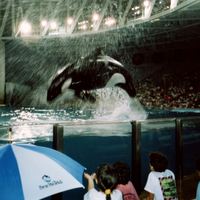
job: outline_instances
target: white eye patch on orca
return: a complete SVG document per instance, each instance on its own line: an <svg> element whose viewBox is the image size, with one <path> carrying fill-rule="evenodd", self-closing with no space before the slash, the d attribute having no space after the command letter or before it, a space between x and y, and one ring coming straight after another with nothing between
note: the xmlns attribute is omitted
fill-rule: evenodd
<svg viewBox="0 0 200 200"><path fill-rule="evenodd" d="M62 86L61 91L62 93L68 89L72 82L72 78L70 78L66 80Z"/></svg>
<svg viewBox="0 0 200 200"><path fill-rule="evenodd" d="M126 83L126 81L123 75L119 73L115 73L115 75L114 73L108 82L107 81L106 87L112 87L119 83Z"/></svg>

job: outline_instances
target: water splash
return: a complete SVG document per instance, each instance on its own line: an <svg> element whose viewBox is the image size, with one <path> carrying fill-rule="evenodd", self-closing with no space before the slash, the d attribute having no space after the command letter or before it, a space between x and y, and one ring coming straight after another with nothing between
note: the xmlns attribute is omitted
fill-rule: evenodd
<svg viewBox="0 0 200 200"><path fill-rule="evenodd" d="M147 118L147 115L143 107L137 99L138 98L130 98L126 92L120 88L116 87L110 88L105 88L92 91L91 90L91 94L96 97L96 102L94 103L82 100L78 98L74 98L74 96L71 92L67 92L63 95L58 98L52 103L48 103L46 99L47 93L47 86L43 85L31 90L30 88L25 87L11 84L7 84L7 95L9 99L16 99L14 106L23 107L45 108L50 109L72 109L74 113L70 113L73 120L74 120L74 114L76 119L83 119L83 115L87 114L87 119L102 120L117 121L121 121L142 120ZM69 120L70 116L67 120Z"/></svg>
<svg viewBox="0 0 200 200"><path fill-rule="evenodd" d="M109 88L97 91L97 94L100 96L99 101L95 110L96 111L95 116L96 119L101 120L122 121L143 120L147 118L147 114L145 110L141 104L137 99L138 98L130 98L127 93L119 88L115 87L116 88Z"/></svg>

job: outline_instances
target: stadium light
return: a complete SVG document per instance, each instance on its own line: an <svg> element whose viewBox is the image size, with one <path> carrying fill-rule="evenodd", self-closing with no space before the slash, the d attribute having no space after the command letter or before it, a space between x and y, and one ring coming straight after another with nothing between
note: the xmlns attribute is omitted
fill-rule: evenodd
<svg viewBox="0 0 200 200"><path fill-rule="evenodd" d="M54 30L58 28L58 25L56 21L53 20L49 22L49 25L50 29Z"/></svg>
<svg viewBox="0 0 200 200"><path fill-rule="evenodd" d="M92 18L93 23L94 22L98 21L100 17L98 13L94 12L96 13L93 13Z"/></svg>
<svg viewBox="0 0 200 200"><path fill-rule="evenodd" d="M116 24L116 19L112 17L109 17L105 19L105 25L110 27Z"/></svg>
<svg viewBox="0 0 200 200"><path fill-rule="evenodd" d="M32 27L30 23L27 21L25 20L21 22L19 26L19 31L23 36L30 35L32 31Z"/></svg>
<svg viewBox="0 0 200 200"><path fill-rule="evenodd" d="M68 23L66 24L70 26L74 23L74 19L72 17L68 17L66 21Z"/></svg>
<svg viewBox="0 0 200 200"><path fill-rule="evenodd" d="M45 19L41 21L41 26L45 28L46 26L47 28L48 24L47 19L46 21Z"/></svg>

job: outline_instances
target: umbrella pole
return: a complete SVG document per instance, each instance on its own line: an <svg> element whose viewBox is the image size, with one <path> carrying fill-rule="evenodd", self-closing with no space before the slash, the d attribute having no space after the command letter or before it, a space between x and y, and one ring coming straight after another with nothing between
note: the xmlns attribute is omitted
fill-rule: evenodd
<svg viewBox="0 0 200 200"><path fill-rule="evenodd" d="M53 146L52 144L53 149L54 149L58 151L63 152L64 150L64 145L63 130L63 126L61 126L57 124L56 123L53 127ZM63 193L57 193L59 194L52 195L51 199L54 200L62 200L63 198Z"/></svg>

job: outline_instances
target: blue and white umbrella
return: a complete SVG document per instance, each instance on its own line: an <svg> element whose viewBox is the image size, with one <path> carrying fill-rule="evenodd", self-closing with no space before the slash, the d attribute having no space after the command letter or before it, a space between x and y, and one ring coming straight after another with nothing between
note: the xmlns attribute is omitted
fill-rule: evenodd
<svg viewBox="0 0 200 200"><path fill-rule="evenodd" d="M45 147L38 146L30 144L8 144L0 147L0 200L36 200L44 198L60 192L76 188L84 187L82 183L83 173L85 169L82 165L72 159L64 154L52 149Z"/></svg>

